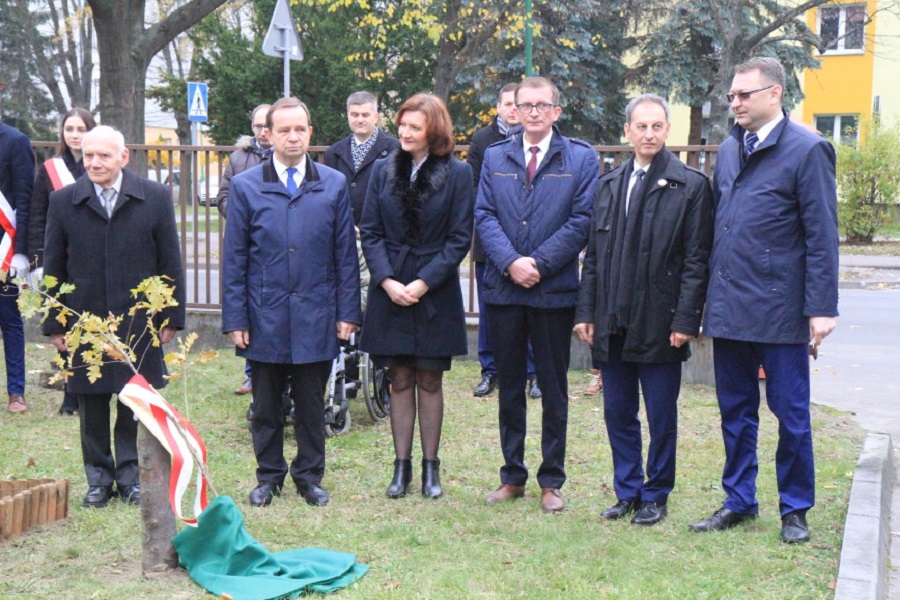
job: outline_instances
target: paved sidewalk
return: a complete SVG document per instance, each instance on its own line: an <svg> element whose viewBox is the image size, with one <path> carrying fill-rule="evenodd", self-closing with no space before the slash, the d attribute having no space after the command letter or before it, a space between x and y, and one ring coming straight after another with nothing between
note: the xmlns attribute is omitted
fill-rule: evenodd
<svg viewBox="0 0 900 600"><path fill-rule="evenodd" d="M900 530L900 460L893 459L900 448L900 378L896 375L900 361L900 257L841 255L840 260L840 315L837 329L821 346L819 359L812 366L813 401L853 413L858 423L870 433L855 473L845 528L836 595L837 599L888 598L900 600L900 537L892 533Z"/></svg>

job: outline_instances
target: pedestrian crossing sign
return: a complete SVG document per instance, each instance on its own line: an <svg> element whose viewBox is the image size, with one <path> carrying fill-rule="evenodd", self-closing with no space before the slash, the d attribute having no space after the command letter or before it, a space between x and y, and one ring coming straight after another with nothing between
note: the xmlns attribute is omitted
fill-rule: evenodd
<svg viewBox="0 0 900 600"><path fill-rule="evenodd" d="M188 82L187 96L188 100L188 113L189 121L199 121L204 122L208 120L208 87L206 83Z"/></svg>

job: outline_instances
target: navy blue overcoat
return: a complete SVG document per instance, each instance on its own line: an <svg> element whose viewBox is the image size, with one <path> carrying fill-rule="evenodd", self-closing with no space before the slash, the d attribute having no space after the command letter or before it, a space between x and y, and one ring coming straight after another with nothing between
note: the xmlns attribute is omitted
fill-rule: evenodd
<svg viewBox="0 0 900 600"><path fill-rule="evenodd" d="M838 316L838 249L837 204L835 184L835 150L827 140L789 121L786 116L745 161L742 148L745 129L736 124L719 149L713 183L715 226L703 333L712 337L767 343L806 343L809 339L809 316Z"/></svg>
<svg viewBox="0 0 900 600"><path fill-rule="evenodd" d="M250 330L250 344L246 350L238 350L238 354L252 360L269 363L300 364L332 360L338 353L337 321L361 323L359 269L355 238L345 178L335 170L315 163L306 156L306 177L292 197L279 179L271 158L232 178L223 251L223 332Z"/></svg>

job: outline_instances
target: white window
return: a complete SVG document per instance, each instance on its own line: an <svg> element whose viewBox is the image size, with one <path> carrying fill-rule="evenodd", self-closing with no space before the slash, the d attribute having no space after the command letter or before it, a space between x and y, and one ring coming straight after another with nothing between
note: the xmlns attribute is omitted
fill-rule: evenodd
<svg viewBox="0 0 900 600"><path fill-rule="evenodd" d="M843 52L856 53L863 52L865 39L864 31L866 19L865 5L849 5L820 7L818 12L819 22L819 34L828 53L839 53Z"/></svg>
<svg viewBox="0 0 900 600"><path fill-rule="evenodd" d="M845 145L855 145L858 140L858 115L815 115L815 127L823 135Z"/></svg>

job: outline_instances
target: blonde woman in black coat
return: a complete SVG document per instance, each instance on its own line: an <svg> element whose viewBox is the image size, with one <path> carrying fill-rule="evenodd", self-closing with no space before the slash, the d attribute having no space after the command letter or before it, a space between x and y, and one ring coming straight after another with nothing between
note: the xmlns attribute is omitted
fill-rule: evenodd
<svg viewBox="0 0 900 600"><path fill-rule="evenodd" d="M465 316L457 268L468 252L473 225L473 191L471 167L452 157L455 141L451 119L441 99L429 94L417 94L403 103L396 117L401 148L375 164L360 222L361 239L371 279L360 349L370 353L376 365L389 367L392 385L391 424L396 457L393 480L387 490L388 498L404 497L412 477L411 457L415 422L418 415L422 452L422 495L433 498L442 496L438 454L443 416L443 372L449 370L452 356L467 354Z"/></svg>

